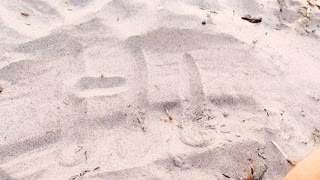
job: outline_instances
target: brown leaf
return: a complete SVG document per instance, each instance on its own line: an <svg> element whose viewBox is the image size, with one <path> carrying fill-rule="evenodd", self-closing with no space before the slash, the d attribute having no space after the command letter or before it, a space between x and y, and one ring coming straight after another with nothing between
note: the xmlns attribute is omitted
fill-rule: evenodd
<svg viewBox="0 0 320 180"><path fill-rule="evenodd" d="M253 176L252 169L250 166L248 173L248 177L247 180L253 180Z"/></svg>
<svg viewBox="0 0 320 180"><path fill-rule="evenodd" d="M243 17L241 17L241 18L250 22L251 23L258 23L262 22L262 18L260 17L256 18L249 16L251 15L247 15Z"/></svg>
<svg viewBox="0 0 320 180"><path fill-rule="evenodd" d="M320 135L313 133L313 137L314 136L320 139Z"/></svg>
<svg viewBox="0 0 320 180"><path fill-rule="evenodd" d="M23 16L29 16L30 14L23 12L19 13Z"/></svg>
<svg viewBox="0 0 320 180"><path fill-rule="evenodd" d="M248 177L247 180L253 180L254 168L254 163L252 159L251 162L248 173Z"/></svg>

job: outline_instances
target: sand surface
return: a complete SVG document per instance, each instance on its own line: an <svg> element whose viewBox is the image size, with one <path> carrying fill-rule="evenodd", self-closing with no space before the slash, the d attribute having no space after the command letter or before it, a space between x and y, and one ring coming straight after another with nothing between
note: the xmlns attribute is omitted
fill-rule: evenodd
<svg viewBox="0 0 320 180"><path fill-rule="evenodd" d="M312 135L320 125L320 9L309 4L304 0L92 0L0 0L0 85L3 89L0 96L0 180L42 180L163 179L200 180L247 179L250 166L254 171L254 179L279 180L290 170L290 166L278 150L273 146L272 141L277 142L292 160L298 161L317 147L319 140ZM246 15L262 18L262 22L254 24L240 18Z"/></svg>

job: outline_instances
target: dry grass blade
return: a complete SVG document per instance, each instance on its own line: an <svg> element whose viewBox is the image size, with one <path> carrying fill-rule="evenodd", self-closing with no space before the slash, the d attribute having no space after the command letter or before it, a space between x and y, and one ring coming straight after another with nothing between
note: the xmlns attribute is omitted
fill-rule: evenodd
<svg viewBox="0 0 320 180"><path fill-rule="evenodd" d="M273 144L279 151L284 157L291 166L296 166L296 163L288 158L288 157L276 142L272 141Z"/></svg>
<svg viewBox="0 0 320 180"><path fill-rule="evenodd" d="M19 13L23 16L30 16L30 14L23 12Z"/></svg>
<svg viewBox="0 0 320 180"><path fill-rule="evenodd" d="M167 116L169 117L165 118L162 118L163 121L166 122L172 123L173 122L173 118L172 117L169 113L168 108L167 110L167 105L165 105L164 108L165 111Z"/></svg>

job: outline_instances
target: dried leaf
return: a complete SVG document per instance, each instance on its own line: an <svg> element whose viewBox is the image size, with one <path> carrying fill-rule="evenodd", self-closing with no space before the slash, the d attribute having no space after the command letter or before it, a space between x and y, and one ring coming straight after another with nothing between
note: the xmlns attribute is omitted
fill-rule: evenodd
<svg viewBox="0 0 320 180"><path fill-rule="evenodd" d="M247 180L253 180L253 169L250 167L248 172L248 176Z"/></svg>
<svg viewBox="0 0 320 180"><path fill-rule="evenodd" d="M23 12L19 13L23 16L29 16L30 14Z"/></svg>
<svg viewBox="0 0 320 180"><path fill-rule="evenodd" d="M241 17L241 18L250 22L251 23L258 23L262 22L262 18L260 17L256 18L249 16L251 15L247 15L243 17Z"/></svg>
<svg viewBox="0 0 320 180"><path fill-rule="evenodd" d="M255 161L251 160L251 164L250 164L248 172L248 176L247 180L253 180L254 178L254 171L255 167L254 169L255 165L254 167L254 162Z"/></svg>
<svg viewBox="0 0 320 180"><path fill-rule="evenodd" d="M313 136L319 138L320 140L320 135L313 133Z"/></svg>

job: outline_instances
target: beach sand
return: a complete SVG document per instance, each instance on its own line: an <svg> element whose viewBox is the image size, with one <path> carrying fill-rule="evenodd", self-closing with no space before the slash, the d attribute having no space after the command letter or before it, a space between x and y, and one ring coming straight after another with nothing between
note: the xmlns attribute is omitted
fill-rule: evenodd
<svg viewBox="0 0 320 180"><path fill-rule="evenodd" d="M320 9L309 4L304 0L151 0L54 0L1 0L0 5L0 86L2 90L0 96L0 180L51 180L153 179L247 179L252 168L254 179L282 179L292 167L271 142L275 141L292 160L298 161L317 147L320 139L312 136L320 127ZM247 15L263 18L261 23L251 23L240 18Z"/></svg>

